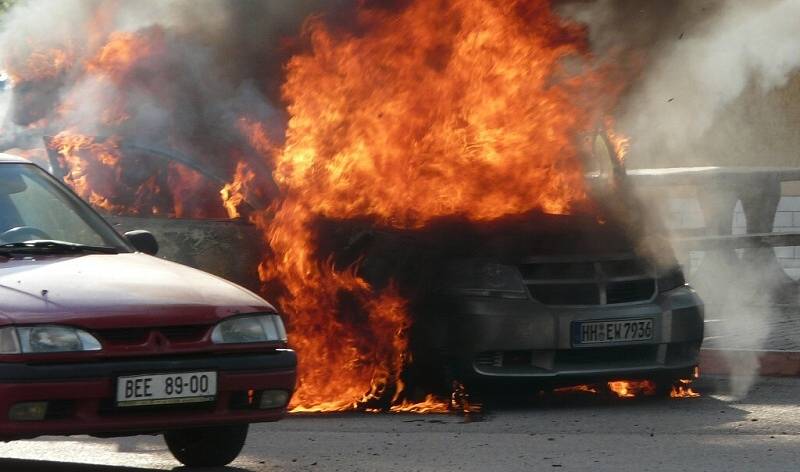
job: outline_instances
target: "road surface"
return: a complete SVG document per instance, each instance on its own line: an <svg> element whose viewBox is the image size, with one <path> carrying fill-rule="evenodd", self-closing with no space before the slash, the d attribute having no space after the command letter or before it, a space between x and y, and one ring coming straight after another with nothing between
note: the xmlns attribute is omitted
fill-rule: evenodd
<svg viewBox="0 0 800 472"><path fill-rule="evenodd" d="M242 456L227 471L477 471L649 471L800 471L800 379L763 379L747 397L737 401L725 395L726 387L723 380L705 379L700 386L704 396L698 399L653 399L630 401L581 395L540 399L523 403L490 405L482 417L466 418L454 415L384 415L354 414L308 417L292 417L280 423L254 426ZM177 467L159 437L138 437L104 440L89 438L49 438L0 444L0 471L101 472L140 472L170 470Z"/></svg>

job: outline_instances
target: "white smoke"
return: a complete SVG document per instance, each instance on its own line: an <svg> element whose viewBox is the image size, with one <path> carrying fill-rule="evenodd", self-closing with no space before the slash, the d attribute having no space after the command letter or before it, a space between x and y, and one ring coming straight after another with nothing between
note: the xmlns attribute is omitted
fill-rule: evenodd
<svg viewBox="0 0 800 472"><path fill-rule="evenodd" d="M643 2L641 10L622 0L602 0L574 15L590 24L594 45L606 51L624 45L630 55L644 54L643 70L618 110L619 126L632 140L628 163L633 167L776 165L794 161L798 146L800 102L796 87L792 87L800 69L800 37L797 20L800 16L800 0L769 0L754 2L731 0L660 2ZM776 316L773 297L787 279L759 264L765 249L745 250L745 266L755 269L745 273L715 252L707 252L692 282L710 304L708 318L722 318L722 322L709 324L707 335L718 336L717 345L727 349L754 352L762 348L769 335L769 318ZM745 396L756 380L759 365L757 354L728 358L734 396ZM645 8L661 10L642 24L634 25Z"/></svg>
<svg viewBox="0 0 800 472"><path fill-rule="evenodd" d="M743 95L752 85L758 89L753 92L764 95L771 90L784 86L800 66L800 38L797 21L800 16L800 0L784 0L749 2L730 0L721 4L713 17L662 47L646 71L641 84L626 102L627 106L620 124L634 139L637 153L659 156L664 154L694 156L695 160L714 160L714 156L696 156L696 150L708 148L703 143L706 136L728 107Z"/></svg>
<svg viewBox="0 0 800 472"><path fill-rule="evenodd" d="M206 158L205 166L216 167L220 173L230 172L233 164L212 156L238 135L237 120L246 117L269 125L273 140L281 140L286 119L280 96L284 60L292 53L282 42L285 38L297 37L304 20L311 15L337 12L353 2L347 0L254 1L198 0L31 0L18 3L2 17L0 25L0 69L25 71L31 61L44 58L49 51L65 51L68 65L61 67L50 77L24 81L6 94L0 102L7 105L0 112L3 125L0 140L4 143L19 141L19 135L30 135L29 124L42 121L48 124L44 132L54 134L65 129L74 129L83 134L102 136L114 135L131 140L180 149L186 154ZM118 34L129 34L157 43L159 50L137 63L124 82L114 81L105 74L92 72L87 66L103 54L104 46ZM125 119L109 124L108 113L120 107L123 102Z"/></svg>

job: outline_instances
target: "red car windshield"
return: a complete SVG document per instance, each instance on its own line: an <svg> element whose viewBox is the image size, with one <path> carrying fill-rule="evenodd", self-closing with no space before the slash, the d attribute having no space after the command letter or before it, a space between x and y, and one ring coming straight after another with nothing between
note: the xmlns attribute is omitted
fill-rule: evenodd
<svg viewBox="0 0 800 472"><path fill-rule="evenodd" d="M0 244L19 243L30 241L53 240L81 245L110 247L126 253L131 250L128 244L87 205L51 176L35 165L22 163L0 163Z"/></svg>

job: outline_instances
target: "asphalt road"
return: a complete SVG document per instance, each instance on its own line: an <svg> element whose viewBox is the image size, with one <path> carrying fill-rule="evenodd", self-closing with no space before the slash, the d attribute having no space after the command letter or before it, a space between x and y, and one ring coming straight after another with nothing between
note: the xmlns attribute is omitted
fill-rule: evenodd
<svg viewBox="0 0 800 472"><path fill-rule="evenodd" d="M470 418L453 415L381 415L359 414L290 418L279 423L254 426L243 454L231 467L218 470L239 471L558 471L608 470L612 471L796 471L800 469L800 379L763 379L747 397L737 401L726 396L724 381L707 379L700 386L703 396L698 399L651 399L630 401L581 395L539 399L514 405L504 401L488 406L484 415ZM0 444L0 471L103 472L140 472L172 469L177 467L159 437L139 437L111 440L84 438L49 438Z"/></svg>

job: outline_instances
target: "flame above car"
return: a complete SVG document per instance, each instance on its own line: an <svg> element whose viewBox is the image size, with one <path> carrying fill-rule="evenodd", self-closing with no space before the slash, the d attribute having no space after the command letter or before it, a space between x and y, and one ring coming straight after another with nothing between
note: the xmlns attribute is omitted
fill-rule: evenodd
<svg viewBox="0 0 800 472"><path fill-rule="evenodd" d="M536 209L552 213L567 213L587 198L578 135L591 129L610 97L603 92L604 73L587 67L570 72L567 61L588 61L585 32L581 26L563 21L554 14L548 2L492 2L483 0L416 2L399 11L362 9L359 15L360 34L341 33L314 19L306 26L312 52L291 58L283 90L290 114L284 147L277 153L275 179L285 194L272 220L264 226L274 255L261 266L264 281L280 281L287 293L276 301L289 314L295 344L302 353L300 385L294 401L297 408L344 409L392 387L407 358L408 307L394 286L378 291L359 276L355 267L339 270L317 253L313 223L318 217L339 218L369 217L389 228L422 228L434 218L457 214L473 221L485 221ZM322 364L338 369L319 369Z"/></svg>

